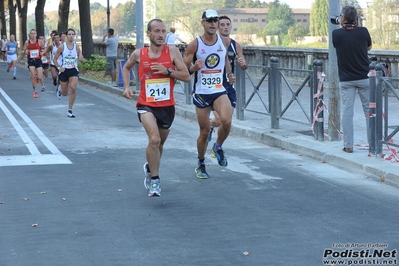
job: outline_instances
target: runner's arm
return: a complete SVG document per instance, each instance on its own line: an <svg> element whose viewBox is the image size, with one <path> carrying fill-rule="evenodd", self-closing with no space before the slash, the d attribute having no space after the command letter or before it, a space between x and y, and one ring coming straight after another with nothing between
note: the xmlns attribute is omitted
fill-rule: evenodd
<svg viewBox="0 0 399 266"><path fill-rule="evenodd" d="M188 72L187 67L184 62L181 54L178 48L174 47L171 47L171 52L173 63L175 67L176 71L175 69L170 75L172 77L182 81L187 82L190 80L190 76Z"/></svg>
<svg viewBox="0 0 399 266"><path fill-rule="evenodd" d="M245 58L243 54L243 50L241 45L240 44L236 42L236 50L237 52L236 59L239 65L242 70L246 70L248 67Z"/></svg>
<svg viewBox="0 0 399 266"><path fill-rule="evenodd" d="M184 59L183 59L186 66L190 75L202 68L203 64L203 61L199 59L194 62L193 63L195 52L196 54L197 46L198 46L197 39L195 39L189 43L187 49L186 48L186 53Z"/></svg>

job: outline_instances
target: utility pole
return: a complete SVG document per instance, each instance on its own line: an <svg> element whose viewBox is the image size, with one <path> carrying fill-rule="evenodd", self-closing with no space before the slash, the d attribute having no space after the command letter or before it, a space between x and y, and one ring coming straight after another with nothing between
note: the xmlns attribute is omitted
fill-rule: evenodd
<svg viewBox="0 0 399 266"><path fill-rule="evenodd" d="M144 26L143 23L144 25L143 19L144 21L143 10L143 0L137 0L136 3L136 49L139 48L143 48L144 46L144 29L143 31Z"/></svg>
<svg viewBox="0 0 399 266"><path fill-rule="evenodd" d="M330 141L334 141L339 140L338 129L340 132L340 100L339 81L337 60L336 51L332 43L332 30L339 28L339 25L335 25L329 22L329 53L328 74L327 72L329 95L329 102L328 135ZM341 11L341 5L340 0L329 0L329 16L339 16Z"/></svg>
<svg viewBox="0 0 399 266"><path fill-rule="evenodd" d="M110 7L109 0L107 0L107 33L110 28Z"/></svg>
<svg viewBox="0 0 399 266"><path fill-rule="evenodd" d="M144 46L144 29L143 31L144 25L144 21L143 8L144 10L143 0L136 0L136 45L135 49L143 48ZM137 74L135 76L136 85L136 89L140 89L140 81L138 76ZM138 66L136 63L134 70L137 73L138 68Z"/></svg>

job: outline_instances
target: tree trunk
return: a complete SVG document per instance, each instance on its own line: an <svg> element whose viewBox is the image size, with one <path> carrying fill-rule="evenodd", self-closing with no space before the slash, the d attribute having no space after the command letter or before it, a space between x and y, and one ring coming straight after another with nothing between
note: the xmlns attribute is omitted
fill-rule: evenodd
<svg viewBox="0 0 399 266"><path fill-rule="evenodd" d="M44 21L44 8L46 1L47 0L37 0L37 2L35 10L35 17L37 34L38 38L40 36L46 36L45 32Z"/></svg>
<svg viewBox="0 0 399 266"><path fill-rule="evenodd" d="M1 32L1 36L6 35L7 35L6 25L5 14L5 8L4 1L2 0L0 0L0 24Z"/></svg>
<svg viewBox="0 0 399 266"><path fill-rule="evenodd" d="M81 29L80 33L81 37L82 49L82 53L84 58L90 58L93 53L94 49L93 46L92 29L91 24L90 5L90 1L88 0L80 0L78 1L79 7L80 27Z"/></svg>
<svg viewBox="0 0 399 266"><path fill-rule="evenodd" d="M70 9L70 0L60 0L59 5L58 15L59 15L58 23L58 27L57 30L60 34L64 32L68 29L68 24Z"/></svg>
<svg viewBox="0 0 399 266"><path fill-rule="evenodd" d="M16 20L15 15L17 7L13 0L8 0L8 4L10 17L9 16L10 31L10 35L12 34L16 35L17 30L16 25Z"/></svg>
<svg viewBox="0 0 399 266"><path fill-rule="evenodd" d="M28 0L16 0L17 5L18 9L18 13L19 23L20 21L18 28L19 43L19 47L23 47L24 43L27 39L27 14L28 4Z"/></svg>

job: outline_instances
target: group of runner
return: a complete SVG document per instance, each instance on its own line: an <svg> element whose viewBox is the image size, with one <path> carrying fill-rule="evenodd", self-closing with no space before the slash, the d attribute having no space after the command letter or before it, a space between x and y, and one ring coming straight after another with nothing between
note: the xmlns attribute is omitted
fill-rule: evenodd
<svg viewBox="0 0 399 266"><path fill-rule="evenodd" d="M33 28L29 33L29 37L26 41L20 53L27 56L28 68L30 73L30 77L33 90L33 97L38 99L39 95L36 88L39 83L41 86L41 92L45 92L46 89L44 81L44 77L48 77L50 70L53 81L53 85L57 86L56 93L58 99L68 94L68 84L70 88L69 104L67 112L67 117L74 118L75 114L71 111L76 97L76 88L78 81L78 61L83 61L83 58L80 47L74 41L76 34L74 29L69 29L64 33L59 34L56 30L51 32L49 40L47 42L44 36L37 37L37 31ZM16 80L17 67L16 65L18 57L18 45L15 39L15 35L11 34L9 41L4 34L1 41L2 47L2 52L4 64L7 62L7 72L13 71L13 79Z"/></svg>

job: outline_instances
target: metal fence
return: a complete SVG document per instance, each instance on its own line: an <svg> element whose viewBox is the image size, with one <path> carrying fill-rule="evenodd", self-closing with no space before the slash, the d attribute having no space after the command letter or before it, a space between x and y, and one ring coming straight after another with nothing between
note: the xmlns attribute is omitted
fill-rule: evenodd
<svg viewBox="0 0 399 266"><path fill-rule="evenodd" d="M370 137L369 150L370 154L381 156L383 152L383 146L385 143L391 152L395 153L397 152L389 147L392 146L399 147L399 145L392 142L392 139L395 134L399 132L399 125L391 125L389 118L390 116L389 99L393 97L399 100L399 94L396 88L392 84L399 81L398 78L384 77L384 68L382 64L378 63L379 64L372 63L370 66L370 104L369 108L370 116ZM390 134L389 129L394 129Z"/></svg>

